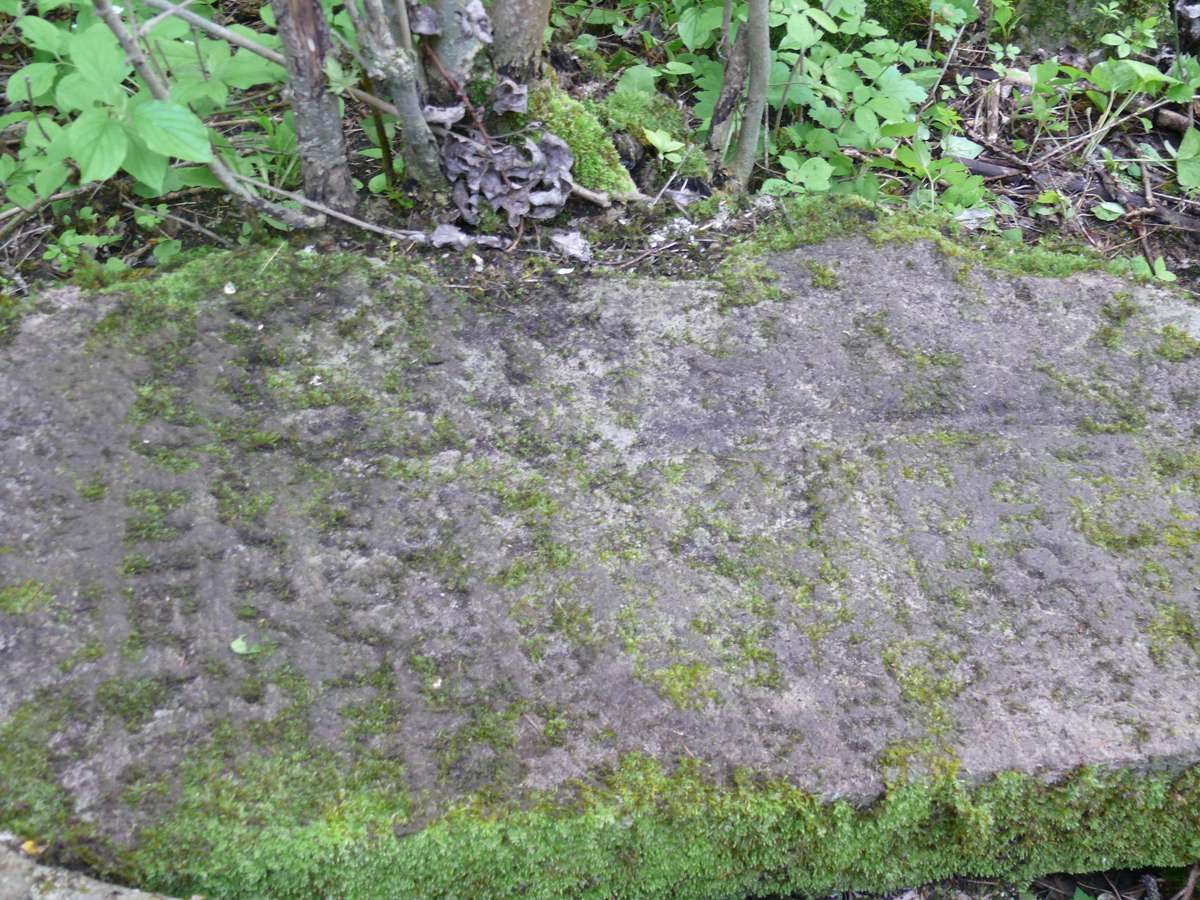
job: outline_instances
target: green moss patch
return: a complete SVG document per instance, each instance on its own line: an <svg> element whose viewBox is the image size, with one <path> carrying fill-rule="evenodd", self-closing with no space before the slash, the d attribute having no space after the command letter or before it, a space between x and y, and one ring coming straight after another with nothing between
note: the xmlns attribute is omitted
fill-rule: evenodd
<svg viewBox="0 0 1200 900"><path fill-rule="evenodd" d="M44 584L34 580L26 580L9 584L0 587L0 612L12 615L27 615L47 605L54 600L54 596Z"/></svg>
<svg viewBox="0 0 1200 900"><path fill-rule="evenodd" d="M210 754L184 768L181 800L170 817L144 834L129 871L140 884L185 895L196 891L223 898L340 896L350 898L389 896L587 896L729 898L796 893L816 895L847 889L881 891L962 873L1021 882L1051 870L1073 872L1129 866L1185 864L1200 853L1200 773L1138 775L1085 769L1050 787L1024 775L1005 774L973 790L949 777L900 786L867 810L846 802L827 804L788 784L739 774L732 785L716 786L700 764L689 760L670 775L648 758L631 754L600 783L580 788L571 805L541 797L499 808L477 801L464 803L425 828L409 834L409 808L393 764L340 765L335 757L294 754L251 758L233 767Z"/></svg>
<svg viewBox="0 0 1200 900"><path fill-rule="evenodd" d="M546 130L555 134L568 144L575 158L574 177L579 184L589 189L617 194L633 193L637 190L622 165L610 135L591 110L556 87L542 87L530 93L528 119L540 121Z"/></svg>

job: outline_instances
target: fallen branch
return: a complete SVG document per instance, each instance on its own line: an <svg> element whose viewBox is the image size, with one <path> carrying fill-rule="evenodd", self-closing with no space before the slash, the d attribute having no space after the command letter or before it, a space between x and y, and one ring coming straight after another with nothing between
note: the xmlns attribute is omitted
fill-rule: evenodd
<svg viewBox="0 0 1200 900"><path fill-rule="evenodd" d="M428 237L423 231L398 231L379 226L345 213L340 212L322 204L308 199L301 194L277 187L250 177L233 173L237 180L263 190L269 191L294 201L316 212L345 222L356 227L398 240L406 240L418 243L427 243Z"/></svg>
<svg viewBox="0 0 1200 900"><path fill-rule="evenodd" d="M124 200L122 205L131 210L161 217L178 223L230 249L234 245L224 237L197 223L167 211L159 212Z"/></svg>
<svg viewBox="0 0 1200 900"><path fill-rule="evenodd" d="M1170 899L1172 900L1191 900L1200 877L1200 863L1195 863L1191 868L1185 886Z"/></svg>

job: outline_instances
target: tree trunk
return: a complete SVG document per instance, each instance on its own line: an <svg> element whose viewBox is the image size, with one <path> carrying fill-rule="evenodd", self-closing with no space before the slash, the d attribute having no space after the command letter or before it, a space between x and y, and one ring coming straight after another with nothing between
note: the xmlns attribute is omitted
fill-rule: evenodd
<svg viewBox="0 0 1200 900"><path fill-rule="evenodd" d="M386 10L382 0L362 0L361 12L356 0L348 0L345 8L352 22L365 58L367 73L374 83L387 85L389 94L397 110L399 128L402 141L401 150L406 166L405 174L426 188L437 189L447 187L447 181L441 169L439 149L424 114L419 82L419 66L415 57L405 9ZM405 0L395 0L395 4L402 4Z"/></svg>
<svg viewBox="0 0 1200 900"><path fill-rule="evenodd" d="M493 0L494 41L492 51L493 61L499 74L510 78L520 84L528 84L539 77L541 69L541 57L550 10L550 0Z"/></svg>
<svg viewBox="0 0 1200 900"><path fill-rule="evenodd" d="M755 161L764 113L766 104L771 56L768 16L768 0L750 0L748 21L746 28L748 35L748 50L750 62L750 81L745 111L743 116L734 158L730 166L731 180L738 191L746 191Z"/></svg>
<svg viewBox="0 0 1200 900"><path fill-rule="evenodd" d="M479 0L440 0L437 4L441 32L426 48L436 56L438 63L434 70L426 72L433 100L442 105L454 105L471 77L475 59L481 49L493 40L491 19Z"/></svg>
<svg viewBox="0 0 1200 900"><path fill-rule="evenodd" d="M338 98L327 90L324 74L325 58L331 47L329 27L319 0L270 0L286 61L288 88L295 117L298 145L306 197L340 212L352 212L357 203L349 168Z"/></svg>
<svg viewBox="0 0 1200 900"><path fill-rule="evenodd" d="M748 49L748 29L744 26L739 28L726 62L723 84L711 117L707 142L709 149L715 153L719 162L723 162L729 144L733 126L735 122L733 114L743 93L749 60Z"/></svg>

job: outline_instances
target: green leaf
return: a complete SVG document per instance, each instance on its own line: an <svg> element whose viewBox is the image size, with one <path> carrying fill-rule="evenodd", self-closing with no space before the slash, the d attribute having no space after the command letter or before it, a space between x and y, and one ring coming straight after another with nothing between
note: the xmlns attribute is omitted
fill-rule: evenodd
<svg viewBox="0 0 1200 900"><path fill-rule="evenodd" d="M240 635L230 642L230 650L236 654L241 655L254 655L260 653L264 647L260 644L247 642L245 635Z"/></svg>
<svg viewBox="0 0 1200 900"><path fill-rule="evenodd" d="M645 129L644 132L646 139L660 154L665 154L677 151L685 147L685 143L674 138L667 132L649 129Z"/></svg>
<svg viewBox="0 0 1200 900"><path fill-rule="evenodd" d="M71 72L59 81L55 91L56 105L64 112L89 110L98 103L114 105L119 98L120 87L111 83L98 83L85 77L80 72Z"/></svg>
<svg viewBox="0 0 1200 900"><path fill-rule="evenodd" d="M1154 266L1154 277L1160 281L1169 283L1177 280L1177 276L1168 270L1164 257L1160 256L1155 259Z"/></svg>
<svg viewBox="0 0 1200 900"><path fill-rule="evenodd" d="M65 183L70 174L70 169L61 162L55 162L42 169L34 178L34 186L40 197L45 198L50 196Z"/></svg>
<svg viewBox="0 0 1200 900"><path fill-rule="evenodd" d="M1200 132L1195 128L1189 128L1182 141L1176 153L1176 175L1179 185L1185 189L1189 190L1200 187Z"/></svg>
<svg viewBox="0 0 1200 900"><path fill-rule="evenodd" d="M984 149L982 145L963 137L956 135L947 135L942 144L944 152L950 155L966 159L975 159Z"/></svg>
<svg viewBox="0 0 1200 900"><path fill-rule="evenodd" d="M180 104L155 100L150 100L133 107L130 117L130 126L149 149L168 156L194 162L210 162L213 157L207 129L196 115Z"/></svg>
<svg viewBox="0 0 1200 900"><path fill-rule="evenodd" d="M800 12L795 12L789 18L787 24L787 33L779 45L781 49L790 49L807 50L817 43L820 37L807 16Z"/></svg>
<svg viewBox="0 0 1200 900"><path fill-rule="evenodd" d="M26 43L38 50L46 51L58 56L62 52L67 36L66 31L43 19L33 16L25 16L17 20L16 25L21 31Z"/></svg>
<svg viewBox="0 0 1200 900"><path fill-rule="evenodd" d="M170 170L169 177L177 182L178 188L189 187L200 187L214 189L223 189L222 185L207 167L199 166L189 166Z"/></svg>
<svg viewBox="0 0 1200 900"><path fill-rule="evenodd" d="M681 15L677 25L679 35L685 46L692 51L705 46L711 41L714 31L720 28L723 20L723 7L719 5L711 5L703 7L690 7Z"/></svg>
<svg viewBox="0 0 1200 900"><path fill-rule="evenodd" d="M52 87L59 67L54 63L46 62L36 62L26 65L9 76L6 88L6 95L9 101L15 103L26 101L29 97L38 98Z"/></svg>
<svg viewBox="0 0 1200 900"><path fill-rule="evenodd" d="M792 182L803 186L806 190L816 193L825 192L829 190L831 186L830 179L833 173L833 167L823 159L816 157L810 157L796 167L792 158L786 158L782 161L793 163L788 174L788 180Z"/></svg>
<svg viewBox="0 0 1200 900"><path fill-rule="evenodd" d="M120 123L110 118L105 110L90 110L79 117L66 129L69 140L70 152L81 168L80 182L107 180L118 170L125 158L128 147L128 140Z"/></svg>
<svg viewBox="0 0 1200 900"><path fill-rule="evenodd" d="M126 157L122 165L123 169L156 194L163 193L169 161L167 157L144 146L141 141L134 137L130 141Z"/></svg>
<svg viewBox="0 0 1200 900"><path fill-rule="evenodd" d="M769 178L764 180L760 188L760 193L770 196L783 196L795 193L801 192L802 188L783 179L775 178Z"/></svg>
<svg viewBox="0 0 1200 900"><path fill-rule="evenodd" d="M125 55L109 28L102 23L96 23L82 32L70 35L68 42L71 61L82 76L100 84L120 84L132 70L125 59Z"/></svg>
<svg viewBox="0 0 1200 900"><path fill-rule="evenodd" d="M1191 158L1200 156L1200 131L1193 127L1190 127L1181 142L1178 150L1176 154L1177 158Z"/></svg>
<svg viewBox="0 0 1200 900"><path fill-rule="evenodd" d="M618 81L616 90L628 89L652 94L655 90L655 82L659 74L657 69L639 64L626 69Z"/></svg>
<svg viewBox="0 0 1200 900"><path fill-rule="evenodd" d="M1108 201L1094 205L1090 210L1093 216L1102 221L1110 222L1120 219L1125 213L1124 207L1117 203Z"/></svg>

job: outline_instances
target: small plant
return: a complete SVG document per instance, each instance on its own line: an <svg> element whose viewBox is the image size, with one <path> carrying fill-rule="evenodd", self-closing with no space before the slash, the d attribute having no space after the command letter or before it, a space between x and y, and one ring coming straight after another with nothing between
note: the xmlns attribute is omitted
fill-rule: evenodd
<svg viewBox="0 0 1200 900"><path fill-rule="evenodd" d="M1140 56L1158 48L1156 33L1159 26L1159 19L1153 15L1142 19L1137 19L1127 26L1105 34L1100 39L1101 43L1114 49L1119 59L1123 59L1133 56ZM1100 4L1093 9L1100 16L1111 23L1120 23L1124 18L1121 2L1114 1Z"/></svg>

